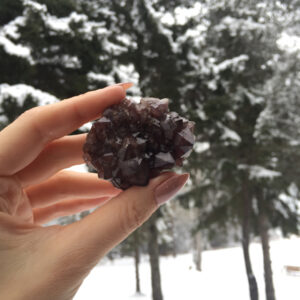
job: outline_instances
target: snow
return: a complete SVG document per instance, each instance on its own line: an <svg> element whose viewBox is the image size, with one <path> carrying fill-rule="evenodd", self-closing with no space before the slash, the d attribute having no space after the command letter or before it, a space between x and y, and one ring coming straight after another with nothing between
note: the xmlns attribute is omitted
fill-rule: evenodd
<svg viewBox="0 0 300 300"><path fill-rule="evenodd" d="M228 120L235 121L237 118L234 112L232 111L227 111L226 110L225 115Z"/></svg>
<svg viewBox="0 0 300 300"><path fill-rule="evenodd" d="M235 18L230 16L226 16L219 22L221 23L214 28L220 32L224 30L229 29L231 36L237 36L237 33L240 32L243 34L249 34L249 32L254 31L265 31L266 26L265 24L261 24L257 22L253 21L254 20L250 17L246 18L248 19L242 18Z"/></svg>
<svg viewBox="0 0 300 300"><path fill-rule="evenodd" d="M3 35L11 38L16 39L20 38L20 34L18 31L18 27L20 26L24 26L26 21L26 18L23 16L19 16L15 18L15 19L8 23L4 25L1 29L1 31Z"/></svg>
<svg viewBox="0 0 300 300"><path fill-rule="evenodd" d="M0 44L8 54L14 55L26 58L31 55L31 52L29 47L18 45L14 43L4 36L3 37L1 31L0 34Z"/></svg>
<svg viewBox="0 0 300 300"><path fill-rule="evenodd" d="M273 178L281 176L281 173L276 171L266 169L260 166L251 166L250 173L250 179L257 178L264 178L273 179Z"/></svg>
<svg viewBox="0 0 300 300"><path fill-rule="evenodd" d="M145 5L149 13L155 21L158 31L168 39L170 46L171 46L174 53L178 52L179 48L178 46L179 46L175 41L174 43L172 31L163 24L162 20L161 20L163 16L161 12L156 11L152 5L151 2L147 1L145 1Z"/></svg>
<svg viewBox="0 0 300 300"><path fill-rule="evenodd" d="M189 20L193 19L200 15L202 13L203 15L203 12L204 8L207 12L207 10L201 3L197 2L191 7L177 6L174 11L173 13L167 12L163 14L162 13L161 22L164 24L169 26L178 25L182 26L186 24Z"/></svg>
<svg viewBox="0 0 300 300"><path fill-rule="evenodd" d="M132 98L135 101L139 101L141 95L141 91L139 87L139 81L140 79L139 74L135 69L135 68L133 64L124 65L120 64L115 64L114 67L114 71L118 76L119 77L121 82L131 82L135 85L132 86L128 92L129 94L133 95Z"/></svg>
<svg viewBox="0 0 300 300"><path fill-rule="evenodd" d="M96 81L103 82L107 83L107 85L113 84L115 83L114 80L113 76L109 74L107 75L99 73L91 72L90 72L87 74L88 80L92 81Z"/></svg>
<svg viewBox="0 0 300 300"><path fill-rule="evenodd" d="M54 31L69 32L70 30L69 24L70 20L70 18L69 17L63 18L58 18L54 16L48 15L44 18L44 20L49 29L51 29Z"/></svg>
<svg viewBox="0 0 300 300"><path fill-rule="evenodd" d="M290 35L284 32L283 32L277 42L278 46L283 50L285 50L288 52L299 52L300 50L300 37L295 35Z"/></svg>
<svg viewBox="0 0 300 300"><path fill-rule="evenodd" d="M116 35L116 39L122 43L126 46L128 47L132 47L137 48L137 44L136 43L132 38L130 35L126 34L122 34L117 36Z"/></svg>
<svg viewBox="0 0 300 300"><path fill-rule="evenodd" d="M8 122L8 118L4 115L1 115L0 113L0 124L3 123L7 123Z"/></svg>
<svg viewBox="0 0 300 300"><path fill-rule="evenodd" d="M234 131L227 127L223 125L220 125L220 122L219 125L222 128L223 132L222 137L221 135L221 140L227 141L230 140L236 143L240 143L241 141L241 139L239 135Z"/></svg>
<svg viewBox="0 0 300 300"><path fill-rule="evenodd" d="M282 207L279 209L282 213L283 209L285 212L287 208L292 212L298 212L298 213L300 217L300 211L299 198L297 194L295 195L291 194L293 193L287 194L283 193L279 195L279 200L280 200L277 205ZM286 212L282 214L286 216ZM276 205L276 202L275 203Z"/></svg>
<svg viewBox="0 0 300 300"><path fill-rule="evenodd" d="M46 12L47 10L47 6L43 4L41 4L37 2L29 0L23 0L23 3L25 7L29 7L35 11L38 12Z"/></svg>
<svg viewBox="0 0 300 300"><path fill-rule="evenodd" d="M11 85L3 83L5 84L0 84L0 103L6 97L10 96L16 99L17 99L19 105L22 105L27 96L30 95L39 102L39 105L45 105L53 103L59 101L57 98L50 94L42 91L31 86L23 84L21 84Z"/></svg>
<svg viewBox="0 0 300 300"><path fill-rule="evenodd" d="M111 42L106 38L103 41L103 45L107 51L112 53L116 55L121 55L119 54L125 53L127 52L127 48L113 43Z"/></svg>
<svg viewBox="0 0 300 300"><path fill-rule="evenodd" d="M238 71L236 72L240 72L244 70L244 62L248 60L249 60L249 56L243 54L236 57L229 59L225 60L217 65L214 65L213 67L213 71L216 75L217 74L229 68L233 68L231 69Z"/></svg>
<svg viewBox="0 0 300 300"><path fill-rule="evenodd" d="M201 153L207 151L210 147L209 143L205 142L196 142L194 146L194 151L197 153Z"/></svg>
<svg viewBox="0 0 300 300"><path fill-rule="evenodd" d="M62 65L63 67L71 69L80 69L81 67L81 62L77 56L71 56L67 54L62 54L64 55L57 55L50 58L42 57L44 58L39 59L39 63L44 64ZM44 50L47 51L47 49Z"/></svg>
<svg viewBox="0 0 300 300"><path fill-rule="evenodd" d="M244 88L240 88L240 92L241 90L248 98L252 105L263 104L265 101L264 97L258 96L256 95L252 92Z"/></svg>
<svg viewBox="0 0 300 300"><path fill-rule="evenodd" d="M281 173L273 170L267 169L261 166L255 165L253 165L251 166L242 164L237 167L240 169L247 169L249 172L249 178L252 179L259 179L263 178L268 179L273 179L282 175Z"/></svg>
<svg viewBox="0 0 300 300"><path fill-rule="evenodd" d="M87 173L88 171L86 164L82 164L78 165L75 165L69 168L65 169L67 171L71 171L83 173Z"/></svg>
<svg viewBox="0 0 300 300"><path fill-rule="evenodd" d="M184 299L193 300L219 300L223 299L238 300L249 300L248 285L245 270L242 251L240 247L207 251L203 252L203 271L199 272L195 270L191 254L180 255L175 258L171 257L161 257L161 272L164 300L180 300ZM103 262L93 269L79 290L74 300L96 300L100 299L107 300L151 300L150 266L147 257L143 257L140 268L141 278L141 287L142 295L135 295L135 279L133 259L129 258L118 259L112 262L108 261ZM277 300L298 300L300 291L300 277L288 275L284 269L286 265L300 266L300 238L294 238L274 241L271 242L271 256L274 278L274 283ZM254 271L258 284L261 300L265 300L265 295L263 271L263 261L261 247L257 242L250 245L250 252Z"/></svg>

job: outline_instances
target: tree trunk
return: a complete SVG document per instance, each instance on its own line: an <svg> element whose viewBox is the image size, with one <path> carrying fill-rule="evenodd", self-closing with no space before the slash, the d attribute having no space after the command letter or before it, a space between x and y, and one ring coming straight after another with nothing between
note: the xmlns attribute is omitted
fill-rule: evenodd
<svg viewBox="0 0 300 300"><path fill-rule="evenodd" d="M248 282L249 286L250 298L252 300L258 300L259 298L257 283L256 279L253 273L252 268L249 250L250 232L250 215L252 204L251 198L248 191L246 184L244 184L243 189L243 204L242 208L243 208L242 214L243 218L242 223L242 245L245 265Z"/></svg>
<svg viewBox="0 0 300 300"><path fill-rule="evenodd" d="M196 233L194 237L194 262L196 266L196 270L198 271L202 271L202 244L201 233L200 231Z"/></svg>
<svg viewBox="0 0 300 300"><path fill-rule="evenodd" d="M133 235L134 235L134 250L135 268L136 286L136 293L141 293L140 284L140 280L139 267L140 259L139 242L139 232L140 231L136 230Z"/></svg>
<svg viewBox="0 0 300 300"><path fill-rule="evenodd" d="M159 267L159 259L158 238L158 233L155 222L156 218L155 215L150 218L149 223L149 238L148 249L150 258L151 272L152 294L152 299L155 300L163 300L163 298L161 288L160 270Z"/></svg>
<svg viewBox="0 0 300 300"><path fill-rule="evenodd" d="M176 203L174 200L169 206L169 216L170 220L169 221L170 227L170 231L172 238L172 244L171 242L172 250L172 256L175 258L177 255L176 242L175 225L175 219L174 215L176 214Z"/></svg>
<svg viewBox="0 0 300 300"><path fill-rule="evenodd" d="M268 221L263 202L265 200L261 197L259 197L259 218L258 222L259 226L259 230L262 246L263 253L264 271L265 284L266 298L268 300L275 300L275 294L273 282L272 269L271 265L269 241L268 228Z"/></svg>

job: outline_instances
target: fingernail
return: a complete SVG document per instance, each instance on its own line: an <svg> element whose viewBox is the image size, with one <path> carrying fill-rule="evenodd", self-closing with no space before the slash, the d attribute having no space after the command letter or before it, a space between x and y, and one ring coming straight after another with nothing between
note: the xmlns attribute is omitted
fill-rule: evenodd
<svg viewBox="0 0 300 300"><path fill-rule="evenodd" d="M157 187L156 188L154 192L156 200L156 201L159 206L165 203L177 194L182 187L184 186L187 181L189 177L189 174L185 174L179 175L177 174L168 179L162 183Z"/></svg>
<svg viewBox="0 0 300 300"><path fill-rule="evenodd" d="M126 83L119 83L114 85L116 86L120 86L124 88L124 90L126 90L133 86L133 83L132 82L128 82Z"/></svg>

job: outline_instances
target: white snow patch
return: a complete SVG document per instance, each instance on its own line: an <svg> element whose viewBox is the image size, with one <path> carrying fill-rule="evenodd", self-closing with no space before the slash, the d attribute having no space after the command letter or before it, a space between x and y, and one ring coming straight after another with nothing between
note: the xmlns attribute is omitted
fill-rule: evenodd
<svg viewBox="0 0 300 300"><path fill-rule="evenodd" d="M261 24L255 21L250 17L246 19L239 18L235 18L230 16L225 16L220 22L220 24L215 27L216 29L217 30L221 32L221 31L229 29L230 32L232 36L236 36L238 32L240 32L245 35L249 33L247 32L254 31L260 31L265 32L266 28L266 24Z"/></svg>
<svg viewBox="0 0 300 300"><path fill-rule="evenodd" d="M81 68L81 62L77 56L71 56L67 54L62 54L64 55L57 55L50 58L42 57L44 58L39 59L39 63L44 64L53 64L60 65L66 68L73 69L77 69ZM47 51L47 49L44 50Z"/></svg>
<svg viewBox="0 0 300 300"><path fill-rule="evenodd" d="M205 14L206 11L207 13L207 9L201 2L197 2L191 7L177 6L173 12L160 12L161 14L161 20L162 24L169 26L177 25L181 25L181 26L185 25L188 21L197 17L197 16Z"/></svg>
<svg viewBox="0 0 300 300"><path fill-rule="evenodd" d="M18 31L18 27L20 26L24 26L25 24L26 18L23 16L19 16L15 18L15 19L8 23L4 25L0 31L3 35L8 37L10 38L17 39L20 37L20 33Z"/></svg>
<svg viewBox="0 0 300 300"><path fill-rule="evenodd" d="M70 23L70 17L60 18L55 17L57 16L48 15L46 16L45 16L44 20L49 29L51 29L55 31L68 32L70 32L69 21Z"/></svg>
<svg viewBox="0 0 300 300"><path fill-rule="evenodd" d="M241 137L234 131L227 127L223 125L222 128L223 129L223 133L221 137L221 140L229 140L233 141L237 143L240 143L241 141Z"/></svg>
<svg viewBox="0 0 300 300"><path fill-rule="evenodd" d="M24 46L15 44L10 40L4 36L1 35L1 32L0 35L0 44L8 54L15 55L17 56L26 58L31 56L31 51L29 47Z"/></svg>
<svg viewBox="0 0 300 300"><path fill-rule="evenodd" d="M216 75L217 74L229 68L231 68L236 71L239 72L243 71L245 66L244 63L245 61L249 60L249 56L244 54L242 55L240 55L231 59L229 59L225 60L217 65L214 65L213 67L213 71Z"/></svg>
<svg viewBox="0 0 300 300"><path fill-rule="evenodd" d="M0 113L0 123L7 123L8 122L8 118L4 115L1 115Z"/></svg>
<svg viewBox="0 0 300 300"><path fill-rule="evenodd" d="M235 114L233 114L235 113L231 111L227 111L226 110L225 115L229 120L235 121L237 118Z"/></svg>
<svg viewBox="0 0 300 300"><path fill-rule="evenodd" d="M94 123L90 122L85 124L79 128L80 130L86 132L90 130L93 124Z"/></svg>
<svg viewBox="0 0 300 300"><path fill-rule="evenodd" d="M130 47L134 46L135 49L137 45L135 41L133 41L130 35L126 34L122 34L117 36L116 35L116 39L125 45L125 46Z"/></svg>
<svg viewBox="0 0 300 300"><path fill-rule="evenodd" d="M43 13L47 12L47 6L43 4L41 4L37 2L29 0L23 0L23 3L25 7L29 7L37 12L43 12Z"/></svg>
<svg viewBox="0 0 300 300"><path fill-rule="evenodd" d="M108 51L116 55L117 55L127 52L127 47L125 47L115 44L111 42L106 38L103 41L103 45L107 50Z"/></svg>
<svg viewBox="0 0 300 300"><path fill-rule="evenodd" d="M120 79L121 82L131 82L135 85L132 86L128 92L133 95L135 95L131 98L135 101L139 101L141 95L141 91L139 87L139 81L140 79L139 74L135 69L134 65L133 64L123 65L115 64L114 67L114 73L117 74Z"/></svg>
<svg viewBox="0 0 300 300"><path fill-rule="evenodd" d="M79 14L76 12L72 12L70 15L70 21L73 21L77 23L81 22L85 22L89 19L88 18L85 14Z"/></svg>
<svg viewBox="0 0 300 300"><path fill-rule="evenodd" d="M252 105L260 104L264 103L265 99L265 98L254 94L254 93L246 89L242 88L243 93L247 96Z"/></svg>
<svg viewBox="0 0 300 300"><path fill-rule="evenodd" d="M4 98L9 96L14 98L17 99L19 104L22 105L27 96L30 95L35 99L38 100L39 105L45 105L57 102L59 101L57 98L50 94L42 91L31 86L23 84L10 85L8 84L0 84L0 103Z"/></svg>
<svg viewBox="0 0 300 300"><path fill-rule="evenodd" d="M207 82L207 84L208 88L213 91L217 90L217 80L215 79L213 79Z"/></svg>
<svg viewBox="0 0 300 300"><path fill-rule="evenodd" d="M273 179L277 177L280 177L282 174L279 172L267 169L261 166L255 165L249 166L251 165L248 165L242 164L237 167L240 169L245 169L249 171L249 178L252 179L259 179L263 178L268 179Z"/></svg>
<svg viewBox="0 0 300 300"><path fill-rule="evenodd" d="M109 74L104 74L98 73L90 72L87 74L88 80L92 81L96 81L103 82L107 83L107 85L113 84L115 83L114 80L113 76Z"/></svg>
<svg viewBox="0 0 300 300"><path fill-rule="evenodd" d="M88 173L88 170L86 164L82 164L78 165L75 165L69 168L65 169L67 171L71 171L83 173Z"/></svg>
<svg viewBox="0 0 300 300"><path fill-rule="evenodd" d="M288 52L296 52L300 50L300 37L295 35L290 35L284 32L283 32L277 42L279 48Z"/></svg>
<svg viewBox="0 0 300 300"><path fill-rule="evenodd" d="M201 153L207 151L210 147L209 143L207 142L196 142L194 146L194 151L197 153Z"/></svg>
<svg viewBox="0 0 300 300"><path fill-rule="evenodd" d="M192 254L179 255L175 258L171 257L161 257L160 261L162 290L165 300L197 300L201 299L212 300L228 299L233 300L249 299L249 290L245 270L242 249L238 247L224 249L203 251L202 272L195 271ZM125 258L112 261L104 260L91 271L73 300L97 300L101 299L108 300L151 300L151 275L148 257L144 256L140 262L141 290L143 297L135 295L135 274L133 258ZM270 242L270 252L277 300L299 300L299 293L300 277L291 276L286 273L284 267L288 265L300 266L300 238L294 238L275 241ZM260 244L253 243L249 246L253 269L258 285L261 300L265 300L265 294L262 250Z"/></svg>

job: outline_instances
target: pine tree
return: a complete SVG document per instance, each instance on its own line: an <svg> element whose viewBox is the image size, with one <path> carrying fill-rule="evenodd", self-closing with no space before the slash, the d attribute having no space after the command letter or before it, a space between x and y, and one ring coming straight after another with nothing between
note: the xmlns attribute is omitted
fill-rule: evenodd
<svg viewBox="0 0 300 300"><path fill-rule="evenodd" d="M113 43L109 26L110 20L108 16L110 12L99 9L95 11L88 9L82 1L71 0L65 1L62 5L61 1L37 1L25 0L21 3L22 13L2 26L0 44L0 63L2 67L1 82L11 84L24 83L49 93L61 99L79 94L91 89L100 88L113 83L120 78L121 71L115 67L114 55L127 50ZM13 8L8 3L1 4L4 12Z"/></svg>
<svg viewBox="0 0 300 300"><path fill-rule="evenodd" d="M279 3L274 6L257 1L249 3L245 1L210 1L206 13L207 17L202 39L196 43L192 40L187 42L190 59L189 71L191 75L188 88L184 92L188 114L197 121L200 142L208 141L208 148L198 156L196 155L190 160L195 180L199 179L199 169L202 169L202 182L189 195L198 197L198 205L204 208L201 218L202 227L207 227L216 222L223 226L229 221L242 227L242 242L251 298L258 299L257 283L253 274L248 250L251 231L261 236L263 249L267 300L275 299L268 242L268 229L280 226L283 232L295 232L298 222L296 211L286 206L284 210L280 205L280 195L285 192L295 178L283 179L279 165L287 163L285 152L293 150L277 135L283 133L272 123L272 130L276 132L277 137L271 138L272 142L262 142L260 133L256 132L262 117L274 102L269 103L270 93L268 88L276 76L277 60L283 53L276 45L281 33L274 22L279 19L270 17L270 11L282 19L282 8ZM284 214L285 221L280 215ZM273 114L271 118L277 117Z"/></svg>

